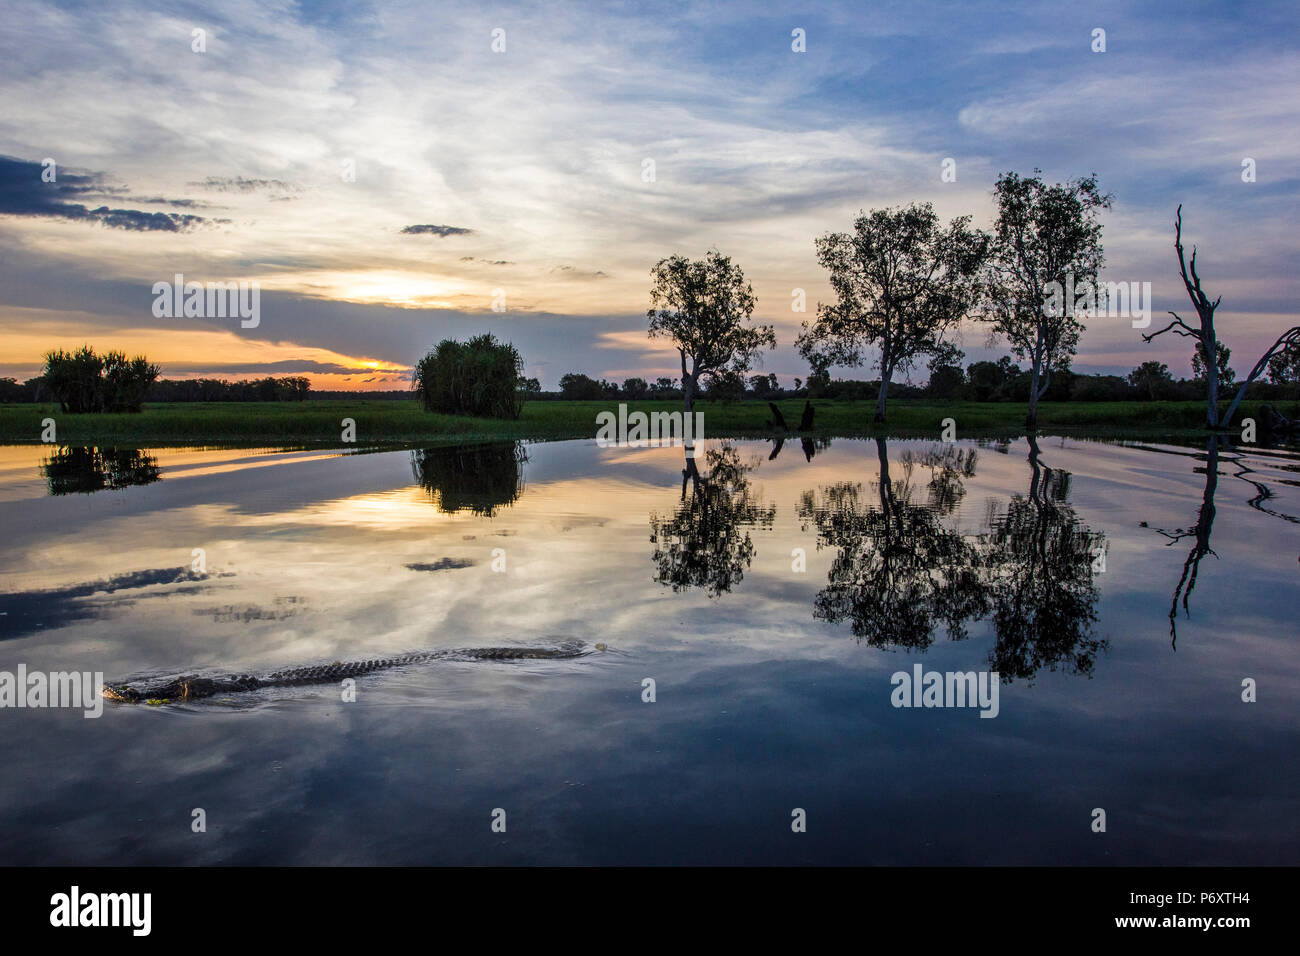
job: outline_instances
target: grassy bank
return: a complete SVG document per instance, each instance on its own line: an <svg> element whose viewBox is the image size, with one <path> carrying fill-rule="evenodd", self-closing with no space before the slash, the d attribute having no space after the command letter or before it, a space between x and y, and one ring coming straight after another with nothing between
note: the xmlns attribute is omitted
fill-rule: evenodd
<svg viewBox="0 0 1300 956"><path fill-rule="evenodd" d="M0 442L39 442L44 417L56 420L58 444L121 444L125 445L296 442L340 443L343 418L355 420L357 443L391 442L411 443L495 439L566 439L595 437L597 412L617 409L618 401L528 403L517 422L424 413L415 401L344 400L295 403L196 403L150 404L139 414L62 414L55 405L0 405ZM958 437L997 437L1024 434L1024 404L915 401L891 401L887 425L873 426L874 402L816 401L816 435L835 437L864 437L882 434L899 437L938 437L944 417L955 419ZM1039 406L1039 431L1095 437L1186 437L1202 434L1203 402L1121 402L1117 403L1045 403ZM698 402L697 410L703 413L706 437L765 437L770 414L765 401L730 403ZM628 402L632 411L678 411L679 402ZM798 422L804 401L790 400L778 403L791 426ZM1285 415L1300 415L1298 404L1290 401L1279 408ZM1256 404L1241 408L1238 418L1256 413Z"/></svg>

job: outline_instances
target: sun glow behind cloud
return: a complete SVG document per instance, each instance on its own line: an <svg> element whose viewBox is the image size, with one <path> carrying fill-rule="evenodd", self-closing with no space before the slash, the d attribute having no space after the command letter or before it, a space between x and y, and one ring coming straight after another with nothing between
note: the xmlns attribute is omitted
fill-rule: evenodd
<svg viewBox="0 0 1300 956"><path fill-rule="evenodd" d="M5 332L5 352L0 364L0 375L14 375L39 365L45 352L56 349L72 350L88 344L102 352L115 349L131 355L144 354L163 368L163 377L177 379L207 377L236 378L305 374L316 388L325 390L357 388L359 378L370 378L397 388L404 387L409 376L409 367L368 356L349 356L331 350L284 342L247 339L235 331L191 329L128 329L105 331L80 325L75 314L46 312L42 310L9 310L14 330ZM297 364L319 369L299 373L290 369Z"/></svg>

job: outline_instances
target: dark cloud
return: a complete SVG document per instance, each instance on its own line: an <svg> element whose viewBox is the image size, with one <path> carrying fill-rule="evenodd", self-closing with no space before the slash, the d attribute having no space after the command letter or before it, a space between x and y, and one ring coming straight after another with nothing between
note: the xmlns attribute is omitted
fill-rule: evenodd
<svg viewBox="0 0 1300 956"><path fill-rule="evenodd" d="M188 183L193 187L215 191L248 193L263 190L290 191L297 191L301 188L295 184L275 179L259 179L240 177L215 177L211 176L202 181Z"/></svg>
<svg viewBox="0 0 1300 956"><path fill-rule="evenodd" d="M435 572L444 570L468 568L474 566L474 561L444 557L435 562L421 563L412 563L404 566L409 569L415 571Z"/></svg>
<svg viewBox="0 0 1300 956"><path fill-rule="evenodd" d="M106 205L92 208L69 199L87 194L120 194L124 189L104 185L99 174L76 173L57 168L57 179L53 182L42 181L42 163L0 155L0 214L7 215L65 219L74 221L97 222L109 227L135 231L155 231L178 232L190 229L207 221L201 216L110 208Z"/></svg>
<svg viewBox="0 0 1300 956"><path fill-rule="evenodd" d="M210 577L229 576L231 572L212 575L196 572L187 567L150 569L119 574L105 580L76 584L61 588L15 592L0 594L0 604L6 619L5 630L0 640L24 637L46 629L102 617L112 608L131 605L138 596L103 600L98 595L111 595L121 591L134 592L190 582L206 582ZM200 586L174 588L164 592L151 591L138 597L195 592Z"/></svg>
<svg viewBox="0 0 1300 956"><path fill-rule="evenodd" d="M569 276L591 278L603 278L609 276L606 272L598 270L596 271L586 271L580 270L570 265L562 265L552 268L551 273L563 273Z"/></svg>
<svg viewBox="0 0 1300 956"><path fill-rule="evenodd" d="M477 262L488 265L499 266L512 265L516 263L505 260L491 260L481 259L471 256L464 256L459 260L463 262Z"/></svg>
<svg viewBox="0 0 1300 956"><path fill-rule="evenodd" d="M401 234L430 234L445 238L454 235L469 235L474 231L467 228L444 225L424 224L406 226L401 230Z"/></svg>
<svg viewBox="0 0 1300 956"><path fill-rule="evenodd" d="M132 201L145 204L158 205L169 205L178 208L210 208L212 204L200 200L188 199L171 199L163 197L133 197Z"/></svg>

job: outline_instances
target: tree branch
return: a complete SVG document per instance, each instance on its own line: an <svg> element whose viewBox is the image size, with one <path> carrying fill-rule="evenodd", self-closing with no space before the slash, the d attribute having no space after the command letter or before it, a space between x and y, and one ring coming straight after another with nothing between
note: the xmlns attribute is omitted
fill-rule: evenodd
<svg viewBox="0 0 1300 956"><path fill-rule="evenodd" d="M1237 393L1222 419L1224 425L1230 424L1234 413L1242 400L1248 387L1264 370L1273 356L1300 346L1300 326L1295 326L1283 333L1258 361L1249 375L1241 385Z"/></svg>
<svg viewBox="0 0 1300 956"><path fill-rule="evenodd" d="M1171 330L1184 337L1192 337L1199 340L1201 337L1201 333L1187 325L1176 313L1171 311L1167 314L1171 315L1176 319L1163 329L1148 335L1144 333L1141 337L1147 342L1151 342L1154 338Z"/></svg>

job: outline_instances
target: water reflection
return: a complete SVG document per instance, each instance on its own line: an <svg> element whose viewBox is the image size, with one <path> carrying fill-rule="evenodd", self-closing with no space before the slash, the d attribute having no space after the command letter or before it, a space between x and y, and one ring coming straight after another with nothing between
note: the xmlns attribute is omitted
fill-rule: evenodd
<svg viewBox="0 0 1300 956"><path fill-rule="evenodd" d="M512 505L524 492L523 466L528 459L522 442L512 441L450 446L439 446L411 451L411 465L414 478L429 494L441 511L448 513L466 511L485 517L493 517L498 509Z"/></svg>
<svg viewBox="0 0 1300 956"><path fill-rule="evenodd" d="M831 439L827 437L815 439L805 436L800 439L801 449L807 462L811 462L819 450L824 450L830 447ZM786 440L785 435L771 439L774 448L768 457L767 461L775 461L781 453Z"/></svg>
<svg viewBox="0 0 1300 956"><path fill-rule="evenodd" d="M1190 598L1197 585L1202 560L1208 555L1218 557L1211 545L1211 535L1216 515L1216 496L1221 463L1236 469L1227 476L1243 480L1255 492L1246 503L1256 511L1293 524L1300 523L1300 517L1276 509L1268 504L1276 498L1276 492L1259 475L1258 471L1247 464L1244 455L1221 456L1220 447L1224 443L1231 452L1231 446L1225 438L1215 435L1208 438L1204 455L1196 454L1191 457L1204 462L1204 466L1194 466L1194 472L1205 474L1204 489L1195 522L1189 527L1172 529L1154 528L1155 532L1166 538L1168 547L1189 539L1192 543L1175 586L1169 610L1171 644L1176 647L1177 635L1177 612L1180 604L1186 617L1190 617ZM1298 466L1280 461L1275 467L1283 471L1294 471ZM1279 484L1297 484L1287 478L1277 478ZM1186 456L1186 452L1172 451L1167 453Z"/></svg>
<svg viewBox="0 0 1300 956"><path fill-rule="evenodd" d="M5 618L0 640L22 638L42 631L102 617L109 608L124 609L142 599L171 595L200 593L212 577L227 576L223 574L210 575L188 567L146 569L116 574L106 579L80 582L66 586L0 593L0 615Z"/></svg>
<svg viewBox="0 0 1300 956"><path fill-rule="evenodd" d="M160 480L161 472L155 457L142 450L131 448L69 446L56 449L41 465L41 473L47 480L50 495L61 495L119 489L132 486L145 485Z"/></svg>
<svg viewBox="0 0 1300 956"><path fill-rule="evenodd" d="M770 464L773 442L742 442L690 464L678 448L601 449L593 441L529 445L525 495L516 456L433 452L428 484L413 481L410 447L370 454L154 448L166 480L114 494L50 497L40 467L51 446L0 449L0 671L101 670L110 681L144 673L251 672L435 648L539 643L563 636L608 643L582 662L415 668L366 681L356 707L327 690L268 696L244 711L215 704L164 714L110 707L99 722L56 709L9 709L0 743L0 851L10 863L481 863L477 807L532 806L541 825L518 828L499 861L538 864L713 862L848 863L1284 863L1297 857L1299 673L1293 665L1297 524L1280 518L1300 513L1299 456L1263 449L1145 447L1069 440L1037 450L1024 443L840 440L807 463L793 434ZM912 663L895 651L910 642L931 671L999 669L1007 679L996 721L962 710L894 710L889 673ZM1201 566L1194 617L1178 634L1207 636L1195 654L1169 652L1167 611L1190 547L1222 556ZM186 828L157 828L180 791L235 809L226 839L200 848ZM1062 796L1132 807L1124 840L1103 845L1085 824L1062 834ZM831 814L795 850L779 834L795 777L801 803ZM1244 675L1268 680L1266 704L1244 707L1233 687ZM647 674L669 691L659 711L642 705L636 689ZM701 805L719 807L717 825L683 831L679 823ZM358 841L320 821L369 822L375 838ZM835 625L812 619L820 595L848 615ZM1174 547L1138 520L1169 529L1197 523ZM1098 545L1110 543L1110 575L1091 571ZM458 492L500 484L473 509ZM807 574L791 573L792 548L807 550ZM207 576L189 565L194 547L207 548ZM510 565L497 574L490 556L504 541ZM853 646L851 625L880 649ZM1124 653L1097 654L1108 633ZM1053 664L1092 679L1045 674ZM430 814L453 825L427 832Z"/></svg>
<svg viewBox="0 0 1300 956"><path fill-rule="evenodd" d="M1037 442L1030 437L1030 492L1012 497L1002 512L990 509L987 532L971 538L945 523L965 494L965 480L974 477L978 456L974 448L939 447L922 454L908 451L901 456L903 476L892 478L886 439L876 439L880 476L876 484L878 502L869 501L860 482L843 482L803 493L799 516L818 531L818 546L837 549L825 586L814 599L814 618L834 623L847 621L856 637L875 647L929 648L941 624L953 640L966 638L968 623L989 615L996 637L989 664L1006 681L1031 678L1042 668L1089 674L1104 643L1091 636L1099 594L1092 577L1105 537L1083 526L1068 503L1070 474L1043 466ZM925 503L918 503L914 475L919 466L929 469Z"/></svg>
<svg viewBox="0 0 1300 956"><path fill-rule="evenodd" d="M700 474L696 458L687 453L682 473L681 504L668 516L650 515L651 541L655 546L652 556L657 568L656 580L677 592L692 588L702 588L713 598L731 590L749 568L755 551L749 528L753 525L771 529L777 507L760 502L747 478L754 465L743 463L735 445L725 444L705 452L707 475Z"/></svg>
<svg viewBox="0 0 1300 956"><path fill-rule="evenodd" d="M871 505L860 482L842 482L802 495L799 517L817 527L818 546L838 549L829 573L829 583L814 599L814 618L831 622L849 621L853 635L876 647L898 646L922 649L930 645L935 629L941 622L955 640L966 636L965 621L982 614L987 606L986 588L979 573L978 553L970 540L941 521L944 509L913 503L912 475L919 458L905 460L901 479L892 479L886 439L876 438L880 475L876 485L879 507ZM936 451L927 456L931 465L931 500L945 503L949 511L959 496L950 490L959 473L952 468L974 467L974 452L959 465Z"/></svg>
<svg viewBox="0 0 1300 956"><path fill-rule="evenodd" d="M1211 534L1216 513L1215 498L1219 474L1219 436L1211 436L1207 441L1204 469L1196 468L1198 472L1203 470L1206 477L1202 501L1195 524L1189 528L1172 530L1154 529L1160 534L1167 538L1169 547L1189 537L1193 542L1174 590L1169 612L1171 644L1176 647L1177 634L1176 629L1178 607L1181 599L1184 614L1190 616L1189 601L1197 582L1201 561L1205 556L1215 554L1210 545Z"/></svg>
<svg viewBox="0 0 1300 956"><path fill-rule="evenodd" d="M993 520L989 533L980 537L991 602L996 641L990 656L990 668L999 672L1005 681L1031 678L1041 668L1091 675L1097 654L1107 643L1092 636L1099 593L1094 581L1099 561L1104 559L1105 537L1082 524L1069 504L1070 472L1043 466L1035 437L1029 437L1031 482L1028 497L1013 496L1005 512Z"/></svg>

